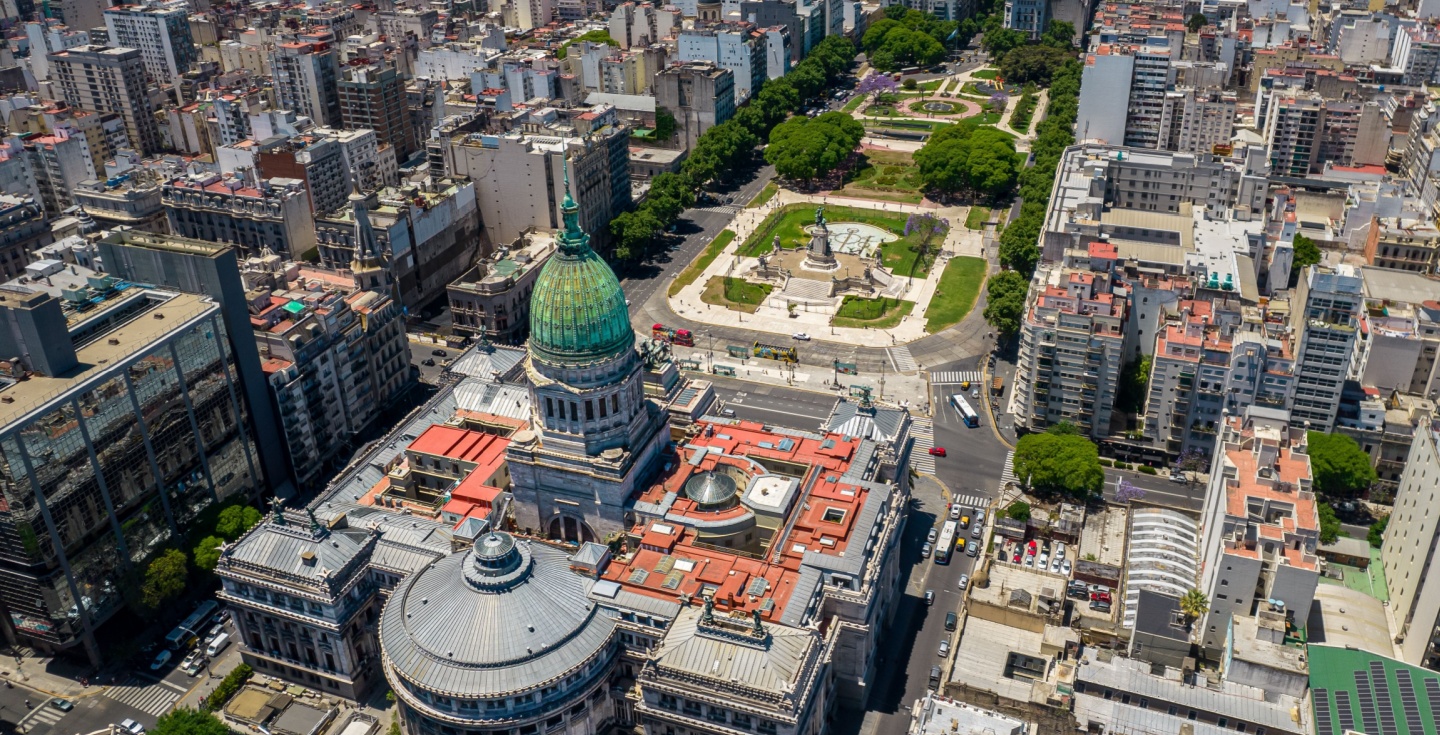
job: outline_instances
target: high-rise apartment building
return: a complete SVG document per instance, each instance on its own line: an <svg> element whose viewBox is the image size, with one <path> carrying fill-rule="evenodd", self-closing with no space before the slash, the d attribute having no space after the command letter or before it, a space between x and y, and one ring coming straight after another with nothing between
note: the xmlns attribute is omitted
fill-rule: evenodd
<svg viewBox="0 0 1440 735"><path fill-rule="evenodd" d="M1006 0L1003 7L1002 15L1003 27L1008 29L1019 30L1027 33L1030 39L1038 39L1048 26L1050 17L1050 5L1049 0Z"/></svg>
<svg viewBox="0 0 1440 735"><path fill-rule="evenodd" d="M0 556L0 594L8 613L2 620L9 638L48 652L81 647L94 666L101 663L95 631L122 606L125 575L148 562L155 550L180 542L206 506L235 497L251 500L264 489L263 461L252 434L251 399L236 378L238 363L221 305L209 297L139 286L128 280L50 261L29 266L27 283L9 283L0 294L0 312L11 327L0 336L4 354L11 355L0 392L0 469L10 498L2 514L8 542Z"/></svg>
<svg viewBox="0 0 1440 735"><path fill-rule="evenodd" d="M673 65L656 74L654 84L654 94L657 106L666 108L674 115L678 132L687 150L693 150L699 137L707 130L730 119L735 113L734 73L729 69L719 67L709 62L693 62Z"/></svg>
<svg viewBox="0 0 1440 735"><path fill-rule="evenodd" d="M707 61L732 72L734 101L737 106L747 100L757 91L767 78L766 38L750 23L717 23L681 31L677 40L675 60L680 62Z"/></svg>
<svg viewBox="0 0 1440 735"><path fill-rule="evenodd" d="M352 130L367 129L374 130L380 141L393 147L396 160L403 165L420 149L406 104L405 81L393 64L374 64L344 67L337 83L340 105L341 127Z"/></svg>
<svg viewBox="0 0 1440 735"><path fill-rule="evenodd" d="M1199 90L1192 88L1179 88L1166 92L1161 115L1159 149L1198 154L1212 154L1218 147L1229 146L1234 134L1234 124L1237 107L1237 99L1234 93L1217 90Z"/></svg>
<svg viewBox="0 0 1440 735"><path fill-rule="evenodd" d="M1013 394L1020 403L1014 408L1016 425L1036 432L1063 421L1074 424L1084 435L1098 437L1108 436L1125 350L1127 303L1114 292L1115 274L1100 264L1108 261L1095 260L1091 270L1058 265L1037 271L1022 322Z"/></svg>
<svg viewBox="0 0 1440 735"><path fill-rule="evenodd" d="M316 125L338 126L343 123L338 88L339 72L338 51L327 38L309 39L277 43L269 55L275 93L282 107L311 118Z"/></svg>
<svg viewBox="0 0 1440 735"><path fill-rule="evenodd" d="M20 197L0 193L0 277L8 281L26 273L25 268L37 257L34 252L52 241L52 235L45 212L32 197Z"/></svg>
<svg viewBox="0 0 1440 735"><path fill-rule="evenodd" d="M246 261L244 274L249 292L268 291L268 300L252 302L253 335L276 403L292 467L301 486L311 486L377 417L409 385L410 355L400 308L388 291L356 289L349 276L306 268L271 254Z"/></svg>
<svg viewBox="0 0 1440 735"><path fill-rule="evenodd" d="M1164 129L1167 93L1176 78L1171 63L1172 50L1165 47L1102 44L1086 55L1082 72L1082 88L1077 114L1076 139L1151 149L1162 148L1167 141Z"/></svg>
<svg viewBox="0 0 1440 735"><path fill-rule="evenodd" d="M1339 265L1332 269L1311 265L1301 274L1292 299L1292 332L1299 336L1296 361L1296 387L1291 412L1293 421L1314 431L1329 432L1334 426L1344 384L1351 372L1364 305L1363 282L1357 269L1349 265Z"/></svg>
<svg viewBox="0 0 1440 735"><path fill-rule="evenodd" d="M86 137L66 128L58 128L53 135L41 135L28 138L24 144L25 153L30 160L30 167L41 196L41 203L50 217L59 217L61 212L74 204L73 193L81 182L96 178L97 174L92 154Z"/></svg>
<svg viewBox="0 0 1440 735"><path fill-rule="evenodd" d="M1239 415L1225 417L1216 447L1202 516L1201 589L1207 593L1211 605L1201 627L1202 649L1213 652L1224 650L1234 616L1255 616L1262 612L1281 613L1299 626L1307 623L1319 578L1319 521L1304 427L1283 410L1251 406Z"/></svg>
<svg viewBox="0 0 1440 735"><path fill-rule="evenodd" d="M49 58L53 78L62 97L72 105L83 110L118 114L122 120L131 145L144 154L158 153L162 149L160 132L147 86L144 60L139 49L86 45L51 54Z"/></svg>
<svg viewBox="0 0 1440 735"><path fill-rule="evenodd" d="M1381 549L1381 557L1393 619L1397 626L1395 642L1403 660L1414 665L1440 670L1440 576L1434 573L1437 552L1440 552L1440 515L1435 512L1440 485L1430 473L1440 474L1440 426L1432 420L1415 427L1413 442L1401 477Z"/></svg>
<svg viewBox="0 0 1440 735"><path fill-rule="evenodd" d="M544 132L536 134L513 132L501 136L462 134L450 137L444 134L431 145L445 148L431 152L444 158L446 169L456 176L468 177L474 184L482 222L492 242L512 242L529 228L557 231L562 223L560 204L568 193L582 203L582 212L587 230L606 234L596 241L608 242L608 222L631 205L628 127L617 124L604 126L582 137Z"/></svg>
<svg viewBox="0 0 1440 735"><path fill-rule="evenodd" d="M166 0L137 5L127 4L110 7L104 10L105 24L109 32L109 43L114 46L139 50L144 61L145 69L151 80L157 83L171 83L191 68L198 58L198 48L193 40L189 23L190 7L182 0Z"/></svg>

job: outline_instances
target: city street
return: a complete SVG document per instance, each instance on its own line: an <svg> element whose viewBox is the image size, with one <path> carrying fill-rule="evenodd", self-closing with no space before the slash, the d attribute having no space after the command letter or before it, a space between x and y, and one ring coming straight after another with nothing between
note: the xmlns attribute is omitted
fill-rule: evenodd
<svg viewBox="0 0 1440 735"><path fill-rule="evenodd" d="M735 418L752 420L801 430L815 430L828 418L838 400L832 396L816 392L751 382L719 376L708 376L725 408L735 411Z"/></svg>

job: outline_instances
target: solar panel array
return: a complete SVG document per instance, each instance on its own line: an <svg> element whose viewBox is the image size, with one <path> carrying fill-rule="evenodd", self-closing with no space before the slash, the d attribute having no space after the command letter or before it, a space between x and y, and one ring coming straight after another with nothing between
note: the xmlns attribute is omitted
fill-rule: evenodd
<svg viewBox="0 0 1440 735"><path fill-rule="evenodd" d="M1328 690L1317 688L1312 690L1314 701L1315 723L1315 735L1335 735L1334 725L1331 719Z"/></svg>
<svg viewBox="0 0 1440 735"><path fill-rule="evenodd" d="M1432 717L1440 717L1440 680L1433 678L1425 678L1423 682Z"/></svg>
<svg viewBox="0 0 1440 735"><path fill-rule="evenodd" d="M1376 711L1376 705L1371 690L1369 677L1366 672L1358 670L1353 672L1362 720L1362 730L1370 735L1380 735L1380 727Z"/></svg>
<svg viewBox="0 0 1440 735"><path fill-rule="evenodd" d="M1407 727L1411 733L1423 733L1424 722L1419 709L1417 697L1409 671L1404 669L1396 670L1396 679Z"/></svg>
<svg viewBox="0 0 1440 735"><path fill-rule="evenodd" d="M1390 690L1383 663L1379 661L1371 661L1369 665L1371 682L1374 693L1376 710L1378 711L1381 729L1381 735L1399 735L1394 715L1392 696Z"/></svg>
<svg viewBox="0 0 1440 735"><path fill-rule="evenodd" d="M1356 730L1350 692L1342 690L1334 692L1335 706L1341 731L1351 731Z"/></svg>

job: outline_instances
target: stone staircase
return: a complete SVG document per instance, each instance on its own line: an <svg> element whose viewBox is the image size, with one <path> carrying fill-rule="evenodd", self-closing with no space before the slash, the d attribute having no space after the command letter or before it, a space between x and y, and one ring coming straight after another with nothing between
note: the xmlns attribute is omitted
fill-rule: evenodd
<svg viewBox="0 0 1440 735"><path fill-rule="evenodd" d="M802 301L829 301L831 297L830 289L832 285L827 281L822 281L791 277L780 294L791 300Z"/></svg>

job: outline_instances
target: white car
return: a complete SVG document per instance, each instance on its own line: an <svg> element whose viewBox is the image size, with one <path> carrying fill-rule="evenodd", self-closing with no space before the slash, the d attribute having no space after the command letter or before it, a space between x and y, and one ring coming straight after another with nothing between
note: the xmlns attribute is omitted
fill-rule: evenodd
<svg viewBox="0 0 1440 735"><path fill-rule="evenodd" d="M1037 568L1042 570L1048 567L1049 557L1048 552L1042 551L1038 557Z"/></svg>
<svg viewBox="0 0 1440 735"><path fill-rule="evenodd" d="M132 719L125 719L120 723L119 728L133 735L143 735L146 731L144 726Z"/></svg>
<svg viewBox="0 0 1440 735"><path fill-rule="evenodd" d="M933 544L937 540L938 536L938 532L935 528L931 528L927 535L927 542Z"/></svg>
<svg viewBox="0 0 1440 735"><path fill-rule="evenodd" d="M962 591L966 590L968 586L970 579L968 574L962 574L958 581L958 589Z"/></svg>
<svg viewBox="0 0 1440 735"><path fill-rule="evenodd" d="M1065 544L1061 542L1057 542L1054 549L1054 556L1058 559L1064 559L1066 556L1066 548Z"/></svg>
<svg viewBox="0 0 1440 735"><path fill-rule="evenodd" d="M1070 560L1066 559L1067 560L1063 560L1061 567L1061 572L1064 576L1069 577L1072 571L1072 564Z"/></svg>
<svg viewBox="0 0 1440 735"><path fill-rule="evenodd" d="M949 519L957 521L960 519L962 509L959 503L951 503L949 511Z"/></svg>
<svg viewBox="0 0 1440 735"><path fill-rule="evenodd" d="M1026 554L1024 561L1024 566L1029 567L1035 567L1035 556L1032 554Z"/></svg>
<svg viewBox="0 0 1440 735"><path fill-rule="evenodd" d="M1060 573L1063 561L1060 557L1057 557L1052 560L1050 569L1052 573Z"/></svg>
<svg viewBox="0 0 1440 735"><path fill-rule="evenodd" d="M801 332L792 334L792 338L799 341L810 341L810 336L806 333Z"/></svg>
<svg viewBox="0 0 1440 735"><path fill-rule="evenodd" d="M172 652L167 649L161 651L150 664L150 671L157 671L161 669L169 663L172 657Z"/></svg>
<svg viewBox="0 0 1440 735"><path fill-rule="evenodd" d="M948 638L942 640L939 646L937 653L940 657L947 657L950 651L950 642Z"/></svg>

